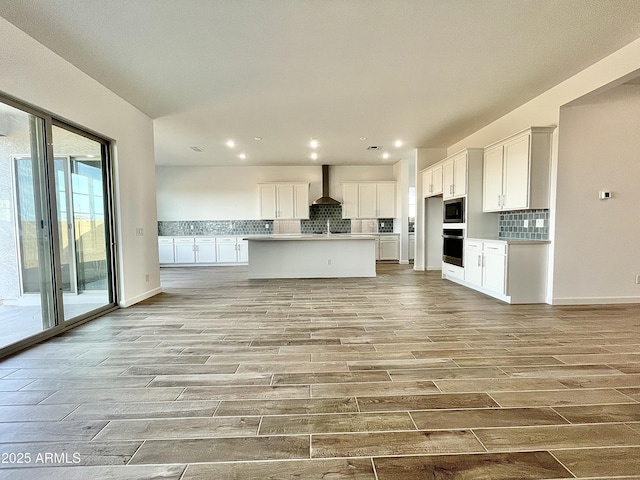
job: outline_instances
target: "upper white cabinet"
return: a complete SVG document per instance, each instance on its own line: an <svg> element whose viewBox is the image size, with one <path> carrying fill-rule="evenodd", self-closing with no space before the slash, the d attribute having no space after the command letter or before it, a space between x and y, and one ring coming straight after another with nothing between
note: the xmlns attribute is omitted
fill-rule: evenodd
<svg viewBox="0 0 640 480"><path fill-rule="evenodd" d="M442 163L440 163L423 171L423 197L425 198L442 194L443 192L443 167Z"/></svg>
<svg viewBox="0 0 640 480"><path fill-rule="evenodd" d="M533 127L485 148L483 174L483 211L487 212L528 209L544 209L549 208L549 194L552 135L555 127Z"/></svg>
<svg viewBox="0 0 640 480"><path fill-rule="evenodd" d="M442 165L443 171L443 185L442 189L443 199L459 197L467 194L466 186L467 182L467 151L463 151L447 159L445 159Z"/></svg>
<svg viewBox="0 0 640 480"><path fill-rule="evenodd" d="M260 219L305 219L309 218L309 183L268 183L266 184L259 184L260 196Z"/></svg>
<svg viewBox="0 0 640 480"><path fill-rule="evenodd" d="M396 214L396 182L345 182L343 185L343 195L342 218L395 218Z"/></svg>

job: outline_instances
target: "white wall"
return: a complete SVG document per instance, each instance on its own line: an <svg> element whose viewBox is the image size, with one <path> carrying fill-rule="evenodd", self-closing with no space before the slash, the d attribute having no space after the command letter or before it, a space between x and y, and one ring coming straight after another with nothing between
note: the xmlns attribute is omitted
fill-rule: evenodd
<svg viewBox="0 0 640 480"><path fill-rule="evenodd" d="M640 183L640 85L623 85L591 99L587 103L561 108L559 158L557 175L559 188L557 192L554 290L554 303L583 303L640 302L640 286L635 283L636 275L640 274L640 215L638 211ZM600 190L610 190L614 194L610 200L599 200L598 195Z"/></svg>
<svg viewBox="0 0 640 480"><path fill-rule="evenodd" d="M266 167L252 166L226 167L156 167L157 188L158 220L167 221L192 220L244 220L259 219L259 199L258 184L265 182L298 182L310 183L310 203L321 196L321 165L316 166L270 166ZM337 200L342 201L342 181L394 180L393 164L383 166L330 166L330 195Z"/></svg>
<svg viewBox="0 0 640 480"><path fill-rule="evenodd" d="M151 119L69 63L0 17L0 92L51 113L58 117L114 141L113 160L115 170L117 241L119 260L120 287L119 300L122 305L129 305L159 292L160 284L158 260L153 137L153 128ZM145 236L135 237L136 227L144 228ZM149 274L149 282L144 278Z"/></svg>

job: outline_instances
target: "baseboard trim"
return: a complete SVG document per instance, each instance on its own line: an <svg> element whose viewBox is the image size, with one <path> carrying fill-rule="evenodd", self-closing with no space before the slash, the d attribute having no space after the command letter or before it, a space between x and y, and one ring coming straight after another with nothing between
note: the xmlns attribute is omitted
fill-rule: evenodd
<svg viewBox="0 0 640 480"><path fill-rule="evenodd" d="M552 305L595 305L600 304L604 305L609 304L640 304L640 296L626 296L622 297L574 297L552 298Z"/></svg>
<svg viewBox="0 0 640 480"><path fill-rule="evenodd" d="M162 293L162 287L158 287L142 294L126 300L120 301L119 304L120 307L125 308L129 307L135 304L152 297L158 294Z"/></svg>

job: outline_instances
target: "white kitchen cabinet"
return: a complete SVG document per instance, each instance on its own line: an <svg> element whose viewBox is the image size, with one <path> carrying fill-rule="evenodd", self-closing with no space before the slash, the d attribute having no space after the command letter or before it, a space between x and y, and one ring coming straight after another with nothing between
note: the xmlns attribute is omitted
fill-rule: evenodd
<svg viewBox="0 0 640 480"><path fill-rule="evenodd" d="M216 249L215 238L211 237L205 237L199 238L195 237L195 263L216 263Z"/></svg>
<svg viewBox="0 0 640 480"><path fill-rule="evenodd" d="M483 211L487 212L532 209L544 209L549 208L549 194L552 135L555 127L532 127L510 137L485 148L485 154L483 172Z"/></svg>
<svg viewBox="0 0 640 480"><path fill-rule="evenodd" d="M248 263L248 241L240 238L237 238L237 261L240 263Z"/></svg>
<svg viewBox="0 0 640 480"><path fill-rule="evenodd" d="M175 258L173 237L158 237L159 259L159 264L171 264L175 263Z"/></svg>
<svg viewBox="0 0 640 480"><path fill-rule="evenodd" d="M174 241L175 263L181 264L184 263L186 264L195 263L195 239L192 237L174 237Z"/></svg>
<svg viewBox="0 0 640 480"><path fill-rule="evenodd" d="M377 185L374 183L363 183L358 185L358 218L377 218L378 205L377 194Z"/></svg>
<svg viewBox="0 0 640 480"><path fill-rule="evenodd" d="M217 263L237 263L237 242L235 237L216 237L216 241Z"/></svg>
<svg viewBox="0 0 640 480"><path fill-rule="evenodd" d="M259 184L260 214L260 219L305 219L309 218L309 183L267 183L265 184Z"/></svg>
<svg viewBox="0 0 640 480"><path fill-rule="evenodd" d="M447 278L509 303L544 303L546 299L546 272L548 249L548 242L544 241L510 240L489 240L466 238L464 249L464 281L452 276Z"/></svg>
<svg viewBox="0 0 640 480"><path fill-rule="evenodd" d="M467 152L463 151L445 160L442 165L443 171L443 189L442 191L444 199L454 198L462 196L466 194L467 171Z"/></svg>
<svg viewBox="0 0 640 480"><path fill-rule="evenodd" d="M343 190L342 218L395 218L396 214L396 186L395 182L346 182L342 184Z"/></svg>
<svg viewBox="0 0 640 480"><path fill-rule="evenodd" d="M443 192L443 167L442 163L438 163L438 164L423 171L423 197L426 198L442 194Z"/></svg>
<svg viewBox="0 0 640 480"><path fill-rule="evenodd" d="M399 261L399 235L379 235L378 252L378 260L389 261Z"/></svg>
<svg viewBox="0 0 640 480"><path fill-rule="evenodd" d="M507 259L506 252L506 245L498 243L484 242L483 247L483 269L482 286L486 289L501 295L506 295L506 263Z"/></svg>

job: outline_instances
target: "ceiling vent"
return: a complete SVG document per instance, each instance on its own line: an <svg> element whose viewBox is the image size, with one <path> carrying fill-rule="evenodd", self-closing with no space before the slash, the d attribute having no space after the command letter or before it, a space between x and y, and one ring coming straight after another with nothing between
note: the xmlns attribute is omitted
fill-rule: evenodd
<svg viewBox="0 0 640 480"><path fill-rule="evenodd" d="M204 149L200 147L196 146L194 146L188 147L195 152L204 152Z"/></svg>
<svg viewBox="0 0 640 480"><path fill-rule="evenodd" d="M367 150L375 151L380 150L384 147L377 145L371 145L367 147Z"/></svg>

